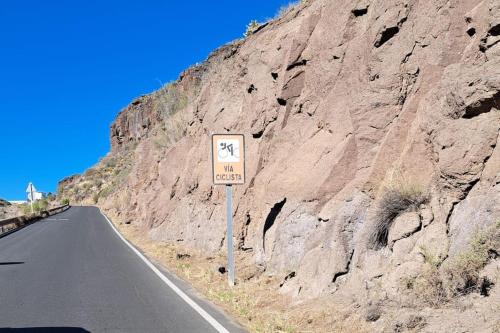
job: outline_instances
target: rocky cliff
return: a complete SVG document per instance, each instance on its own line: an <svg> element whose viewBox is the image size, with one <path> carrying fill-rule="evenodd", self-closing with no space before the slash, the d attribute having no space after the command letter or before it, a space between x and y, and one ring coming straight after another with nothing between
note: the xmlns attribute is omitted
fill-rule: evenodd
<svg viewBox="0 0 500 333"><path fill-rule="evenodd" d="M370 308L393 302L400 304L425 290L422 302L433 305L477 291L484 295L473 306L499 301L498 268L500 205L500 149L498 143L500 123L500 2L492 0L422 1L342 1L314 0L295 6L281 17L260 26L250 36L217 49L202 63L183 72L178 80L149 95L138 98L120 112L111 128L111 152L95 167L60 184L60 195L84 202L94 202L119 216L123 222L138 225L153 239L179 244L186 248L202 249L209 254L225 250L224 188L211 185L210 134L215 133L244 133L246 138L247 184L235 187L235 240L238 258L247 268L242 279L249 279L262 273L283 277L280 291L298 301L333 294ZM477 327L487 332L497 319L478 322L464 315L462 327ZM480 251L480 263L467 263L457 268L464 256L474 250ZM454 330L438 321L430 328ZM426 283L442 285L442 289L426 287Z"/></svg>

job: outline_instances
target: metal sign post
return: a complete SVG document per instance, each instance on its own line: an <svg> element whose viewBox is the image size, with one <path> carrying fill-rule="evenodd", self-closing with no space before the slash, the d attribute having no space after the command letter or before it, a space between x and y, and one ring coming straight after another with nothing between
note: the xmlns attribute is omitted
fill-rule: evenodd
<svg viewBox="0 0 500 333"><path fill-rule="evenodd" d="M227 220L226 241L227 239L228 281L230 286L235 286L235 269L234 260L233 237L233 223L232 200L232 185L245 184L245 163L244 136L240 134L214 134L212 137L212 163L213 181L214 185L225 185L226 199L226 214Z"/></svg>
<svg viewBox="0 0 500 333"><path fill-rule="evenodd" d="M230 286L235 286L235 276L233 246L233 231L232 196L232 185L225 185L226 193L226 205L227 227L226 233L227 245L227 249L228 271L228 281Z"/></svg>
<svg viewBox="0 0 500 333"><path fill-rule="evenodd" d="M30 200L31 208L31 214L35 213L34 212L33 204L34 198L34 187L32 183L30 182L28 185L27 192L29 193L28 196Z"/></svg>

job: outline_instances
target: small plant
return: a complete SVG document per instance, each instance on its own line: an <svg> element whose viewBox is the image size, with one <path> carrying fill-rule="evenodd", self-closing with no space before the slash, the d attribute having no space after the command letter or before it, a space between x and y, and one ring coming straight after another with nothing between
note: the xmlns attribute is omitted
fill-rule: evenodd
<svg viewBox="0 0 500 333"><path fill-rule="evenodd" d="M35 203L37 206L37 210L38 212L42 211L47 210L47 209L49 205L48 200L44 198L39 200L38 199Z"/></svg>
<svg viewBox="0 0 500 333"><path fill-rule="evenodd" d="M63 205L69 205L70 201L68 198L65 198L61 200L60 204Z"/></svg>
<svg viewBox="0 0 500 333"><path fill-rule="evenodd" d="M422 254L426 263L422 272L409 289L414 289L417 295L428 304L432 306L439 306L447 302L456 297L468 294L474 292L480 292L486 296L491 283L487 278L481 276L480 271L486 266L490 259L490 255L491 251L498 252L500 245L500 222L483 231L476 231L468 247L464 250L443 263L433 255L426 249L422 247Z"/></svg>
<svg viewBox="0 0 500 333"><path fill-rule="evenodd" d="M291 2L286 5L281 6L278 11L276 15L275 14L275 19L282 17L287 14L287 13L298 5L299 5L299 2L298 2ZM302 2L302 1L300 2L301 4Z"/></svg>
<svg viewBox="0 0 500 333"><path fill-rule="evenodd" d="M417 185L399 173L397 174L393 173L386 186L383 193L374 217L374 221L368 242L369 247L373 249L379 249L387 245L389 230L395 218L403 212L415 210L421 205L428 201L428 195L424 193L421 187Z"/></svg>
<svg viewBox="0 0 500 333"><path fill-rule="evenodd" d="M19 209L23 215L27 215L31 214L31 205L29 203L25 203L18 206Z"/></svg>
<svg viewBox="0 0 500 333"><path fill-rule="evenodd" d="M99 193L94 193L93 198L93 203L96 204L98 203L99 197Z"/></svg>
<svg viewBox="0 0 500 333"><path fill-rule="evenodd" d="M95 181L94 179L94 183L93 186L97 188L100 188L102 186L103 182L101 179L96 179Z"/></svg>
<svg viewBox="0 0 500 333"><path fill-rule="evenodd" d="M451 297L467 294L473 292L481 291L483 284L488 282L481 278L480 271L490 261L490 251L497 252L500 247L500 224L497 223L484 231L476 231L467 249L451 259L444 268L444 276L447 281L448 292Z"/></svg>
<svg viewBox="0 0 500 333"><path fill-rule="evenodd" d="M424 258L424 262L434 268L438 268L441 265L442 261L439 257L430 251L427 247L421 245L420 249L420 253Z"/></svg>
<svg viewBox="0 0 500 333"><path fill-rule="evenodd" d="M111 186L109 186L104 188L98 193L99 197L105 198L109 196L114 190L115 189Z"/></svg>
<svg viewBox="0 0 500 333"><path fill-rule="evenodd" d="M247 24L245 34L244 32L244 37L247 37L254 33L259 27L260 25L256 20L252 20Z"/></svg>
<svg viewBox="0 0 500 333"><path fill-rule="evenodd" d="M420 275L412 283L412 288L418 296L420 298L429 305L437 307L447 301L448 299L445 286L439 267L438 261L435 259L438 257L428 252L426 254L422 253L425 261L425 265Z"/></svg>

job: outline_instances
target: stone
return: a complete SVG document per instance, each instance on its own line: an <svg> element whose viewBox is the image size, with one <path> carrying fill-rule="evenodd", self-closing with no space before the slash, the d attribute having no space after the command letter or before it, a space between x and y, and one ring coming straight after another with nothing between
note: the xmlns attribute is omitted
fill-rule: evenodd
<svg viewBox="0 0 500 333"><path fill-rule="evenodd" d="M369 306L367 310L366 311L365 317L366 321L373 322L377 321L381 316L382 313L381 312L380 308L377 306Z"/></svg>
<svg viewBox="0 0 500 333"><path fill-rule="evenodd" d="M426 227L434 220L434 216L431 209L426 207L421 210L420 211L420 216L422 224L422 227Z"/></svg>
<svg viewBox="0 0 500 333"><path fill-rule="evenodd" d="M420 215L416 212L406 212L396 217L389 231L388 240L388 244L391 246L396 242L413 234L421 229L421 222Z"/></svg>

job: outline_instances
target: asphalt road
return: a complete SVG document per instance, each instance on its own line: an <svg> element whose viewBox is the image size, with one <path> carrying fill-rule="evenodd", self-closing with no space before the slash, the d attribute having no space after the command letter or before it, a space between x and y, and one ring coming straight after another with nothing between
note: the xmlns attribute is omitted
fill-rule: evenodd
<svg viewBox="0 0 500 333"><path fill-rule="evenodd" d="M72 207L67 211L35 223L0 239L0 332L143 332L170 332L174 333L203 332L218 332L213 326L167 285L120 239L97 209L92 207ZM220 324L231 333L242 331L219 311L205 301L193 296L192 289L165 272L165 275Z"/></svg>

